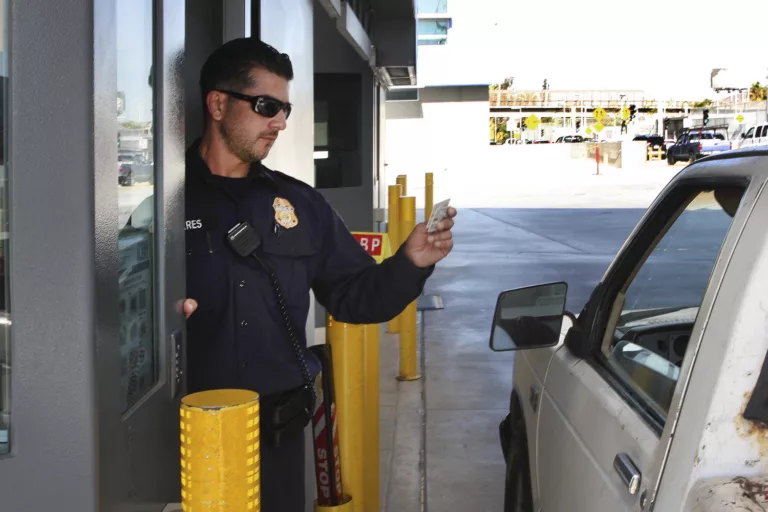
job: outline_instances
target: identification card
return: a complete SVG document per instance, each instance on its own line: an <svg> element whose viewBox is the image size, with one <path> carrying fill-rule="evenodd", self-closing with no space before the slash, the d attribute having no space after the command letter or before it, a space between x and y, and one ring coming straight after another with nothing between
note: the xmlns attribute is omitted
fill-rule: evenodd
<svg viewBox="0 0 768 512"><path fill-rule="evenodd" d="M434 205L434 206L427 224L427 230L430 234L437 230L437 226L439 222L447 218L447 213L449 206L450 199L447 199Z"/></svg>

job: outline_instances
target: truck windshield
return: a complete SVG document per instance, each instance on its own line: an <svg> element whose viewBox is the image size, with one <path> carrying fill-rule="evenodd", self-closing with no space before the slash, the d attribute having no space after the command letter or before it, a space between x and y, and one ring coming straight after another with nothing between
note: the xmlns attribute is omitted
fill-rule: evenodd
<svg viewBox="0 0 768 512"><path fill-rule="evenodd" d="M724 134L716 133L717 134L709 133L690 133L690 141L705 140L725 140Z"/></svg>

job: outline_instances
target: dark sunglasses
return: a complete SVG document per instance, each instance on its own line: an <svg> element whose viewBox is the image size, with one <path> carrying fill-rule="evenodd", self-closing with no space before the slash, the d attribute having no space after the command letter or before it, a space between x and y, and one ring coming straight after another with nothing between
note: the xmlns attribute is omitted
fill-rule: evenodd
<svg viewBox="0 0 768 512"><path fill-rule="evenodd" d="M234 98L249 102L252 105L253 111L260 115L268 118L272 118L278 115L281 110L285 112L286 120L290 115L293 106L289 103L278 100L270 96L258 95L260 96L253 96L247 95L233 91L216 89L217 91L228 95Z"/></svg>

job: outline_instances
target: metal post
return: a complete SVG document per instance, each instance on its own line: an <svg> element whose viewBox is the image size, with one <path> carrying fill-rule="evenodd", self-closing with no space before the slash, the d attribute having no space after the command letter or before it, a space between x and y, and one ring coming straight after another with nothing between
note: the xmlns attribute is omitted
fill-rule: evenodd
<svg viewBox="0 0 768 512"><path fill-rule="evenodd" d="M339 435L339 441L341 456L341 466L344 472L343 485L344 494L351 496L352 508L355 512L363 512L365 508L364 475L365 474L363 432L365 427L364 420L364 380L363 376L364 366L364 326L349 324L336 321L327 313L327 341L331 346Z"/></svg>
<svg viewBox="0 0 768 512"><path fill-rule="evenodd" d="M596 154L595 152L596 158L596 164L597 166L596 175L599 175L600 159L600 143L598 142L596 146Z"/></svg>
<svg viewBox="0 0 768 512"><path fill-rule="evenodd" d="M380 392L379 388L380 368L380 328L378 324L364 326L364 390L365 394L364 403L364 458L365 464L364 485L365 502L370 511L378 511L380 500L380 459L379 455L380 449L379 423L380 419Z"/></svg>
<svg viewBox="0 0 768 512"><path fill-rule="evenodd" d="M406 307L400 316L400 343L399 380L407 381L419 379L417 363L417 337L416 328L417 302L415 301ZM404 239L412 231L416 223L416 204L415 197L402 197L400 205L401 227L401 233Z"/></svg>
<svg viewBox="0 0 768 512"><path fill-rule="evenodd" d="M434 196L433 192L434 182L434 178L433 173L425 173L425 213L424 220L426 221L430 218L434 204Z"/></svg>
<svg viewBox="0 0 768 512"><path fill-rule="evenodd" d="M259 395L252 391L233 389L222 389L191 394L182 399L180 411L182 508L189 511L208 510L211 503L226 503L234 510L261 511L260 488L260 412Z"/></svg>
<svg viewBox="0 0 768 512"><path fill-rule="evenodd" d="M388 225L387 225L391 251L394 254L398 249L400 245L400 214L399 214L401 191L402 187L398 178L398 185L389 186L388 191ZM388 332L392 334L399 334L399 317L396 317L388 323Z"/></svg>

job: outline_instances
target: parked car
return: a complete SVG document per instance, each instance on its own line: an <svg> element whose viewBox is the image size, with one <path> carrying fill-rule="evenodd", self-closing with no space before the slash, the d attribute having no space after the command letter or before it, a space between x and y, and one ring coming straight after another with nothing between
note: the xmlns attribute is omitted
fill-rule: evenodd
<svg viewBox="0 0 768 512"><path fill-rule="evenodd" d="M132 186L137 183L142 182L152 184L154 183L154 162L148 162L134 154L128 153L118 154L118 184L125 186Z"/></svg>
<svg viewBox="0 0 768 512"><path fill-rule="evenodd" d="M739 147L768 146L768 124L761 124L759 125L751 126L746 132L741 135L741 139Z"/></svg>
<svg viewBox="0 0 768 512"><path fill-rule="evenodd" d="M587 141L587 139L580 135L569 135L565 136L561 136L556 139L554 143L582 143Z"/></svg>
<svg viewBox="0 0 768 512"><path fill-rule="evenodd" d="M646 212L577 316L566 311L567 283L556 282L503 292L498 298L490 339L493 351L518 350L512 367L513 385L509 410L499 429L506 466L505 512L616 512L659 511L705 512L765 509L768 484L768 461L764 452L768 417L768 335L765 324L768 295L768 232L764 227L768 208L768 150L755 148L707 158L687 167L670 182Z"/></svg>
<svg viewBox="0 0 768 512"><path fill-rule="evenodd" d="M732 144L728 137L727 127L720 127L716 128L700 128L685 130L676 142L667 151L667 160L670 166L679 161L685 161L694 162L701 157L714 155L732 149Z"/></svg>

